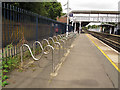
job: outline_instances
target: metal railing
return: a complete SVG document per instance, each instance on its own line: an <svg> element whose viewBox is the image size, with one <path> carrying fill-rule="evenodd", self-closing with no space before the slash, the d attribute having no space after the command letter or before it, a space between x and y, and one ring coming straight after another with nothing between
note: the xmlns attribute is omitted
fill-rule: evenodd
<svg viewBox="0 0 120 90"><path fill-rule="evenodd" d="M2 57L4 58L17 56L20 52L20 50L19 49L22 44L27 42L28 45L33 44L34 41L40 41L45 38L52 37L57 34L64 34L66 29L66 24L61 22L56 21L46 17L42 16L39 15L33 12L22 9L18 7L14 6L5 3L1 3L3 4L2 7L2 51L3 55ZM12 44L12 46L11 51L7 50L6 52L5 48L5 46L6 48L8 44L9 45ZM71 32L73 28L71 27L73 26L69 26L69 32ZM55 30L57 27L58 31L56 34Z"/></svg>

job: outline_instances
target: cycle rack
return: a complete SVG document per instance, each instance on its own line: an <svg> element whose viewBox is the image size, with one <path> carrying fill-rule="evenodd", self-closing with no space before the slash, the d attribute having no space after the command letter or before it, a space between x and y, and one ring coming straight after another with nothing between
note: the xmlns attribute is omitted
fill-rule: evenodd
<svg viewBox="0 0 120 90"><path fill-rule="evenodd" d="M49 45L50 45L49 41L46 39L41 40L44 41Z"/></svg>
<svg viewBox="0 0 120 90"><path fill-rule="evenodd" d="M61 39L66 41L66 48L68 48L68 39L65 37L64 37Z"/></svg>
<svg viewBox="0 0 120 90"><path fill-rule="evenodd" d="M44 50L48 47L50 47L52 50L52 71L54 74L55 70L54 59L54 50L53 46L49 45L48 45L46 46L45 46Z"/></svg>
<svg viewBox="0 0 120 90"><path fill-rule="evenodd" d="M57 36L53 36L53 40L55 38L58 43L58 39Z"/></svg>
<svg viewBox="0 0 120 90"><path fill-rule="evenodd" d="M59 60L60 58L61 54L60 56L61 44L59 42L55 42L53 38L51 36L50 38L49 36L48 41L52 40L53 44L55 45L55 44L59 46Z"/></svg>
<svg viewBox="0 0 120 90"><path fill-rule="evenodd" d="M28 46L30 45L24 44L20 47L21 55L21 68L23 65L23 49L22 51L23 47L23 46L27 47L32 57L35 61L39 61L41 58L43 54L38 58L35 58L32 52L30 47ZM54 73L55 72L54 68L55 70L54 61L54 50L53 46L49 45L45 46L45 48L43 50L43 51L48 47L52 49L52 72ZM39 43L37 40L35 43ZM45 53L45 52L44 51L44 53Z"/></svg>
<svg viewBox="0 0 120 90"><path fill-rule="evenodd" d="M72 35L70 35L68 36L69 40L69 47L71 45L72 41Z"/></svg>
<svg viewBox="0 0 120 90"><path fill-rule="evenodd" d="M37 44L37 42L42 50L42 53L44 53L43 49L44 50L42 45L39 41L35 41L33 44L33 52L35 56L35 44Z"/></svg>
<svg viewBox="0 0 120 90"><path fill-rule="evenodd" d="M60 39L59 41L63 42L63 54L64 56L65 44L64 40Z"/></svg>
<svg viewBox="0 0 120 90"><path fill-rule="evenodd" d="M75 33L74 35L74 33L70 33L67 38L68 38L69 42L69 45L71 45L73 40L74 40Z"/></svg>
<svg viewBox="0 0 120 90"><path fill-rule="evenodd" d="M42 50L42 53L40 58L39 61L42 57L44 53L45 55L44 50L42 45L39 41L35 41L33 44L33 53L35 58L35 44L37 44L37 42ZM39 62L38 65L40 68Z"/></svg>
<svg viewBox="0 0 120 90"><path fill-rule="evenodd" d="M43 39L42 42L42 43L45 42L48 44L46 45L50 45L49 41L47 39ZM49 54L49 52L44 52L45 55Z"/></svg>
<svg viewBox="0 0 120 90"><path fill-rule="evenodd" d="M62 36L60 35L57 36L61 39L62 39Z"/></svg>
<svg viewBox="0 0 120 90"><path fill-rule="evenodd" d="M52 45L55 44L55 43L52 37L49 37L48 40L49 44L51 39L52 42Z"/></svg>
<svg viewBox="0 0 120 90"><path fill-rule="evenodd" d="M63 44L63 54L64 56L64 51L65 47L64 49L65 45L65 41L63 40L62 39L60 35L57 35L61 38L59 39L58 40L57 36L52 37L55 38L57 41L58 42L60 43L61 41Z"/></svg>
<svg viewBox="0 0 120 90"><path fill-rule="evenodd" d="M71 46L73 39L74 41L73 37L74 39L74 33L71 33L69 36L70 42L70 44Z"/></svg>
<svg viewBox="0 0 120 90"><path fill-rule="evenodd" d="M62 42L63 42L63 53L64 55L65 45L65 41L63 40L61 35L59 35L55 38L59 37L60 39L57 41Z"/></svg>
<svg viewBox="0 0 120 90"><path fill-rule="evenodd" d="M58 35L58 36L60 39L57 38L57 36L52 37L54 38L50 37L49 36L48 41L47 39L43 39L42 42L46 42L48 44L43 48L42 44L38 41L35 41L33 44L33 54L32 51L29 45L25 44L24 44L20 47L21 55L21 66L23 66L23 48L24 46L27 47L31 55L34 60L35 61L39 61L41 58L43 54L47 54L50 52L45 52L45 49L49 47L50 49L51 47L52 53L52 70L53 74L55 71L55 67L54 63L55 65L54 58L54 50L55 50L53 46L50 45L50 39L52 41L54 45L55 45L55 44L59 46L59 60L61 55L60 54L61 46L60 42L63 42L64 46L63 44L63 53L64 55L65 44L65 40L67 45L68 45L68 41L71 37L71 39L74 38L75 34L71 36L68 37L68 38L61 36L63 35ZM35 45L37 42L42 50L42 55L38 58L37 58L33 55L35 55ZM57 39L56 40L56 42L55 42L53 38Z"/></svg>
<svg viewBox="0 0 120 90"><path fill-rule="evenodd" d="M29 45L25 44L24 44L20 47L21 55L21 66L23 66L23 49L22 51L23 47L23 46L27 47L32 57L35 61L39 61L37 60L41 59L42 54L40 57L41 58L35 58L33 54Z"/></svg>

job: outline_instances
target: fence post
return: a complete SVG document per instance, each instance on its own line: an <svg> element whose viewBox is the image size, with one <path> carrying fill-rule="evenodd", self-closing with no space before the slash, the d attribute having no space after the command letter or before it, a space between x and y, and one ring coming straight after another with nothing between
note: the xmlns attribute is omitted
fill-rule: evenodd
<svg viewBox="0 0 120 90"><path fill-rule="evenodd" d="M10 22L10 21L9 17L10 19L9 14L10 16L9 11L9 4L7 4L7 20L8 18L7 25L8 23L7 28L7 38L8 42L7 45L11 44L10 43L10 32L9 34L10 28L9 30L10 24L9 26ZM7 52L9 58L10 54L9 49L7 47Z"/></svg>
<svg viewBox="0 0 120 90"><path fill-rule="evenodd" d="M10 45L12 41L12 31L13 33L12 29L11 25L12 27L12 8L10 4L10 8L9 12L10 16L9 15L10 19L9 24L10 22L9 26L10 25L9 29L10 27L9 32L10 30ZM9 51L10 55L10 57L13 57L12 50L13 47L10 47ZM12 61L10 64L10 68L12 68Z"/></svg>
<svg viewBox="0 0 120 90"><path fill-rule="evenodd" d="M50 33L49 37L52 37L52 22L50 25Z"/></svg>
<svg viewBox="0 0 120 90"><path fill-rule="evenodd" d="M38 41L38 15L36 15L36 41Z"/></svg>
<svg viewBox="0 0 120 90"><path fill-rule="evenodd" d="M13 31L14 29L14 25L15 17L14 6L12 6L13 12ZM14 48L14 57L16 53L15 52L15 45Z"/></svg>
<svg viewBox="0 0 120 90"><path fill-rule="evenodd" d="M6 31L5 33L6 28L5 23L6 25L6 20L5 19L6 15L5 6L6 6L4 2L3 6L4 10L3 8L3 18L2 18L4 22L4 42L3 40L4 44L3 44L5 48L6 45ZM2 51L5 52L5 56L3 57L7 57L7 53L4 51L6 50ZM2 25L1 23L0 25ZM2 15L2 14L1 13L1 15Z"/></svg>
<svg viewBox="0 0 120 90"><path fill-rule="evenodd" d="M17 24L18 28L18 33L17 31L18 37L18 42L20 40L19 36L20 32L20 13L19 15L20 11L18 7L17 9L18 19L17 23L18 21L18 26Z"/></svg>
<svg viewBox="0 0 120 90"><path fill-rule="evenodd" d="M50 37L54 36L53 35L53 28L54 26L53 21L50 25Z"/></svg>
<svg viewBox="0 0 120 90"><path fill-rule="evenodd" d="M0 55L2 51L2 2L0 2L0 14L1 12L0 17ZM1 57L0 56L0 58L1 58Z"/></svg>
<svg viewBox="0 0 120 90"><path fill-rule="evenodd" d="M2 55L3 57L2 52L2 2L0 2L0 14L1 12L0 19L0 67L2 67ZM2 82L2 79L0 77L0 82ZM0 89L2 89L2 86L0 84ZM0 69L0 73L2 72ZM2 74L0 74L0 75L1 75Z"/></svg>

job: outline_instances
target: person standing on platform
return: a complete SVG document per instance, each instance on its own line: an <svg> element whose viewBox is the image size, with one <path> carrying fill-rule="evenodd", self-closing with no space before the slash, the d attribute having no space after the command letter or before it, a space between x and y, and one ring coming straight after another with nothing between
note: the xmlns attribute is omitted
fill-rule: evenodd
<svg viewBox="0 0 120 90"><path fill-rule="evenodd" d="M55 31L56 35L58 35L58 28L56 28Z"/></svg>

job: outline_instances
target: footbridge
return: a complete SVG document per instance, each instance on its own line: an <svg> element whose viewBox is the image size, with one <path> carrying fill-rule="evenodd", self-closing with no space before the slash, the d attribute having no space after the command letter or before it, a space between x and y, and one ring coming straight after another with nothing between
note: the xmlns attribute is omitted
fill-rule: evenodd
<svg viewBox="0 0 120 90"><path fill-rule="evenodd" d="M120 13L117 11L94 11L92 10L88 11L74 10L73 11L69 12L73 14L73 17L69 19L72 21L77 22L81 22L79 21L83 22L87 22L85 21L90 22L113 22L117 23L118 21L119 15Z"/></svg>

